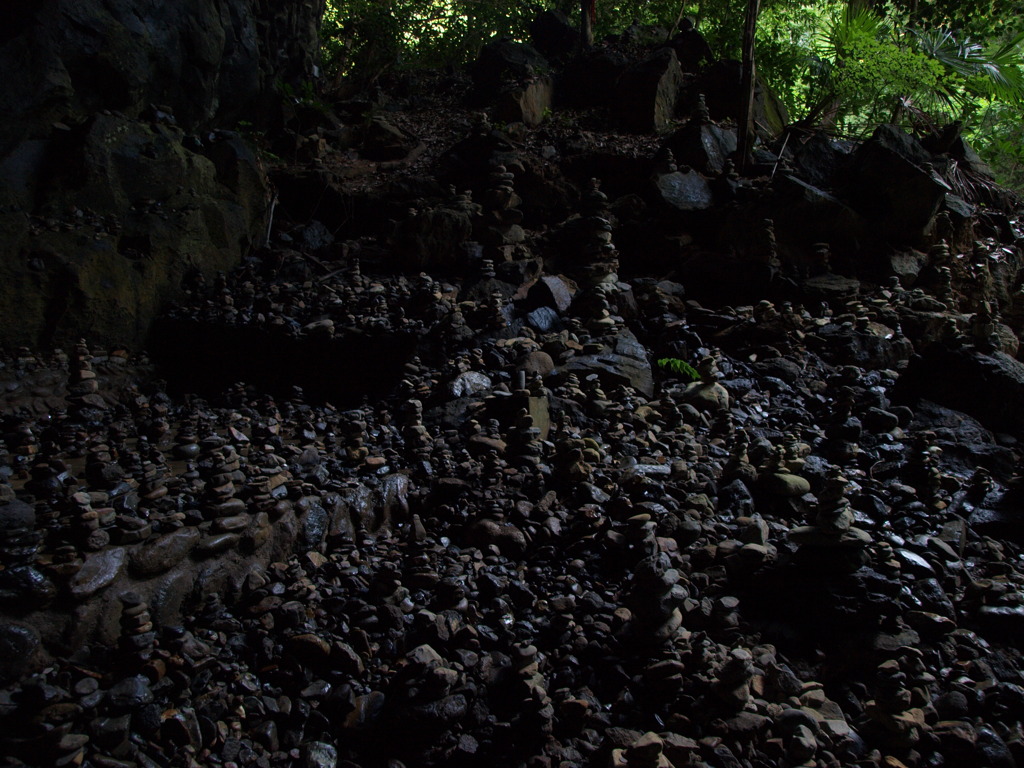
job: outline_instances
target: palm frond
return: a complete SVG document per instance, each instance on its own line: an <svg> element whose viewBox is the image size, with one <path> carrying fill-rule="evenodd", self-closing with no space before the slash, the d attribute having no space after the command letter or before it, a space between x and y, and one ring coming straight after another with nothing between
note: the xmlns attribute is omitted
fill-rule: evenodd
<svg viewBox="0 0 1024 768"><path fill-rule="evenodd" d="M997 45L987 47L966 37L958 41L949 29L913 30L919 50L939 63L949 74L962 78L970 91L992 98L1013 102L1024 102L1024 31ZM971 96L953 85L947 90L958 93L953 101L963 102Z"/></svg>
<svg viewBox="0 0 1024 768"><path fill-rule="evenodd" d="M893 27L890 22L869 8L861 6L854 6L837 13L815 34L815 46L821 58L833 60L841 60L846 52L860 39L881 39L892 33Z"/></svg>
<svg viewBox="0 0 1024 768"><path fill-rule="evenodd" d="M970 203L978 203L998 207L1003 207L1007 205L1015 205L1019 203L1019 197L1017 193L969 167L952 161L945 171L944 176L958 196Z"/></svg>

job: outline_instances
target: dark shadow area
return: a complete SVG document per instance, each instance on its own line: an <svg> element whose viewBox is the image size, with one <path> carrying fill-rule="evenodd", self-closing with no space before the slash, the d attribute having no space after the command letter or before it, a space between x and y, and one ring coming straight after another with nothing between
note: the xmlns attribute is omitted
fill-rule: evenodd
<svg viewBox="0 0 1024 768"><path fill-rule="evenodd" d="M191 393L209 397L218 395L234 383L245 382L278 396L289 395L293 386L301 386L311 402L327 401L337 406L355 402L367 395L382 395L398 383L403 365L413 354L415 339L412 335L391 334L371 335L354 332L331 338L298 338L270 330L246 328L233 328L193 321L167 319L156 322L150 345L153 361L172 394Z"/></svg>

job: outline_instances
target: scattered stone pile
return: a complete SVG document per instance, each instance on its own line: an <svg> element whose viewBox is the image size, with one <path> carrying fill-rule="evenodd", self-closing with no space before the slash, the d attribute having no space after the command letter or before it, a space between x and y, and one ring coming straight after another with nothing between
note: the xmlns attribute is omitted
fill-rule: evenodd
<svg viewBox="0 0 1024 768"><path fill-rule="evenodd" d="M465 765L546 767L1011 766L1024 761L1021 633L1024 629L1024 521L1020 520L1020 436L1024 427L1024 367L1016 358L1023 323L1020 251L978 224L978 244L950 214L951 201L901 201L916 246L861 265L817 235L810 245L793 237L792 217L812 203L829 212L811 223L832 227L854 200L865 223L885 217L860 196L894 153L911 154L908 189L926 173L928 200L942 187L913 145L883 130L861 154L856 186L824 192L836 177L836 145L803 144L777 182L740 179L721 155L729 141L712 97L694 102L690 127L642 160L645 196L596 172L594 154L569 177L543 173L534 151L481 120L438 164L455 188L397 173L385 220L358 222L367 232L345 239L322 223L281 215L269 247L209 281L196 276L156 332L151 363L80 341L70 354L22 349L4 357L0 454L0 758L6 766L291 766L307 768ZM637 99L665 96L667 84L694 86L695 51L679 44L629 71ZM526 58L502 96L506 108L542 105L558 85ZM736 248L713 251L701 216L713 207L719 225L756 220L729 233ZM716 302L718 283L735 274L737 299ZM653 108L652 121L672 120L681 104Z"/></svg>
<svg viewBox="0 0 1024 768"><path fill-rule="evenodd" d="M415 337L419 356L409 358L391 390L340 408L310 401L298 388L277 397L241 383L209 398L169 396L145 368L78 344L73 355L5 359L1 593L4 751L8 765L303 765L448 764L669 766L1010 764L1024 757L1018 714L1023 682L1014 638L1024 626L1020 522L1013 519L1017 441L958 412L899 391L914 369L905 359L935 346L1012 372L1020 364L963 331L950 339L945 325L913 322L927 293L863 284L856 300L809 310L796 304L710 308L677 302L673 284L620 280L605 269L588 282L546 274L505 290L490 261L466 281L364 273L356 262L330 276L292 282L273 259L225 276L174 311L177 318L206 315L212 326L272 325L289 337L360 331L386 343L398 325ZM650 365L648 349L682 350L688 342L697 381ZM539 305L551 311L549 328L531 321Z"/></svg>

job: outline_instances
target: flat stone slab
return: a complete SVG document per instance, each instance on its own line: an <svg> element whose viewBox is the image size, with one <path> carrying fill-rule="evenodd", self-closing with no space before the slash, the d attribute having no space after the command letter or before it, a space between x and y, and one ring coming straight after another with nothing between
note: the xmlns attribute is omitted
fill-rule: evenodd
<svg viewBox="0 0 1024 768"><path fill-rule="evenodd" d="M103 551L90 555L85 561L82 567L72 578L69 585L72 596L80 600L87 599L111 584L120 574L124 567L127 557L126 549L122 547L112 547Z"/></svg>

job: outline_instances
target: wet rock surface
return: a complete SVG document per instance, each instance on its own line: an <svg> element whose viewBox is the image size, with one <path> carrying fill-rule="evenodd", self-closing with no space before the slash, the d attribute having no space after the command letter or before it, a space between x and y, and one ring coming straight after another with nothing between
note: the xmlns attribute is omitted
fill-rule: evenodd
<svg viewBox="0 0 1024 768"><path fill-rule="evenodd" d="M1020 252L978 220L968 239L941 210L933 155L911 138L882 132L863 150L815 139L786 157L788 181L739 177L729 163L730 130L685 85L707 56L689 27L668 53L638 57L614 76L643 79L644 119L677 120L676 105L697 105L672 137L634 136L628 152L582 130L499 126L466 112L461 134L440 139L396 108L360 157L329 170L281 170L281 206L268 243L232 269L194 278L154 330L152 360L87 338L51 351L15 347L0 360L0 757L4 765L157 766L669 766L1012 766L1024 760L1021 631L1024 627L1019 406ZM897 162L908 208L901 246L851 259L850 246L794 234L792 184L827 208L810 228L859 227L886 215L837 182L862 155L861 186ZM478 67L476 89L527 87L545 65L535 50L496 45ZM551 62L570 55L565 30L553 16L535 34ZM699 205L672 205L680 178L699 186ZM316 186L317 217L303 207ZM629 58L612 46L590 55Z"/></svg>
<svg viewBox="0 0 1024 768"><path fill-rule="evenodd" d="M957 335L896 336L930 294L859 283L857 298L811 311L789 301L712 309L681 297L677 282L620 279L611 229L567 229L558 272L503 289L492 259L468 278L372 273L356 262L298 285L256 261L202 289L171 313L179 321L202 316L210 328L266 324L292 344L324 334L402 328L412 343L389 386L356 402L325 403L295 386L281 396L241 382L201 397L167 394L148 366L77 343L71 354L21 354L4 360L5 400L0 579L4 747L10 764L173 765L185 760L255 765L495 764L656 765L931 765L941 756L968 764L1014 764L1021 750L1014 714L1022 680L1015 638L1024 624L1020 598L1017 427L1003 417L998 432L915 389L920 366L942 354L993 358L985 325ZM698 379L652 361L673 353L687 356ZM845 333L852 339L887 338L891 346L861 344L855 357L833 340ZM523 322L540 304L560 326L544 331ZM910 350L890 366L897 339Z"/></svg>

